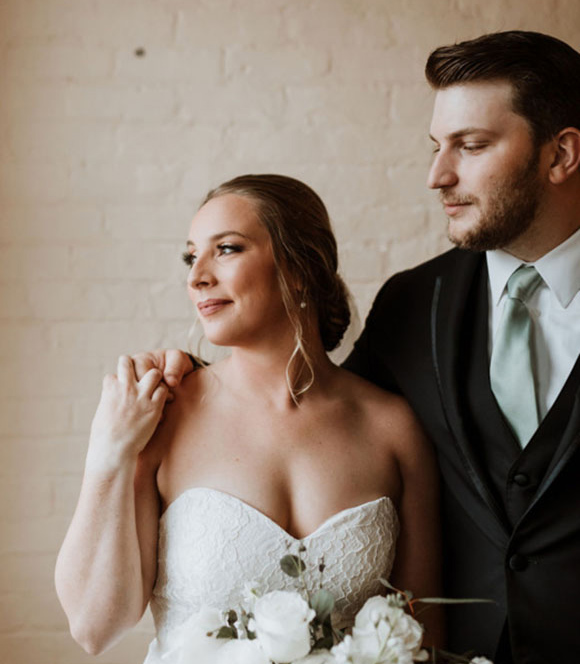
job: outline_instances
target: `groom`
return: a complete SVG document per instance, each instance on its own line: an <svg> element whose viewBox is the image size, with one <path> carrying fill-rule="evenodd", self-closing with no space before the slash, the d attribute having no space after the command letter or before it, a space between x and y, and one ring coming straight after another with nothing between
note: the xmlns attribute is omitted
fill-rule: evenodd
<svg viewBox="0 0 580 664"><path fill-rule="evenodd" d="M457 652L471 647L500 663L543 664L580 661L580 360L580 54L556 39L536 33L507 32L437 49L428 59L425 76L437 93L430 132L435 152L427 184L438 191L447 216L449 237L457 248L414 269L394 276L382 287L346 367L385 388L401 392L410 402L437 448L443 483L444 569L446 596L492 598L496 604L458 607L448 612L449 647ZM521 264L535 267L518 271Z"/></svg>
<svg viewBox="0 0 580 664"><path fill-rule="evenodd" d="M458 653L470 649L494 658L496 664L547 664L580 661L580 359L580 54L562 42L546 35L520 31L492 34L434 51L427 61L426 76L436 95L430 134L436 150L427 184L438 191L448 219L448 234L456 248L420 266L392 277L378 293L362 334L344 366L383 387L403 394L414 408L437 449L442 478L445 596L494 599L494 604L463 605L449 610L449 647ZM145 370L151 362L161 364L167 380L174 384L192 365L178 350L141 355L137 360Z"/></svg>

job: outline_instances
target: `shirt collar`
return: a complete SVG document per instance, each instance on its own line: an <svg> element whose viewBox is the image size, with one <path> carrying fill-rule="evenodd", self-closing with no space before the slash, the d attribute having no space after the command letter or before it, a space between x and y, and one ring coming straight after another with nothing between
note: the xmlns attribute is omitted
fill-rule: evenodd
<svg viewBox="0 0 580 664"><path fill-rule="evenodd" d="M527 263L500 249L486 252L488 270L492 301L497 306L505 290L509 277L521 264L533 265L549 288L555 295L562 307L566 308L580 289L580 228L565 241L533 263Z"/></svg>

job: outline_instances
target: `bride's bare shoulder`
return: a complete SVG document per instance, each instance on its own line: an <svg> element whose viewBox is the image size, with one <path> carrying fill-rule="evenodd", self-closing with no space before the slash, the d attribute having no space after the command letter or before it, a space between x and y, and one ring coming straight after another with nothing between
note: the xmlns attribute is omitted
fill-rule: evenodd
<svg viewBox="0 0 580 664"><path fill-rule="evenodd" d="M151 456L159 462L184 444L194 440L197 434L211 417L216 395L219 391L219 368L216 373L216 365L199 368L184 377L179 385L172 389L172 397L166 402L162 418L150 443L146 448L147 456Z"/></svg>
<svg viewBox="0 0 580 664"><path fill-rule="evenodd" d="M363 378L346 370L342 370L341 378L344 382L345 392L365 421L370 428L376 431L378 435L389 441L401 441L405 444L415 440L419 445L425 438L423 430L414 412L406 399L395 393L386 391Z"/></svg>
<svg viewBox="0 0 580 664"><path fill-rule="evenodd" d="M360 403L360 405L372 409L394 408L397 409L404 408L406 401L398 394L384 390L371 382L345 369L340 368L340 378L346 394Z"/></svg>
<svg viewBox="0 0 580 664"><path fill-rule="evenodd" d="M213 395L215 398L222 380L223 361L214 364L201 367L190 373L185 376L178 387L174 389L174 403L177 407L183 405L188 409L199 407L207 406Z"/></svg>

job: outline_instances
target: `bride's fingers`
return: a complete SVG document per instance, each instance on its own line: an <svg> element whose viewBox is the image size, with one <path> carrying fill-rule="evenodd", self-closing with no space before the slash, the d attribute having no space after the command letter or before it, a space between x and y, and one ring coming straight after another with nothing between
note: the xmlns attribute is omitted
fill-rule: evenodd
<svg viewBox="0 0 580 664"><path fill-rule="evenodd" d="M156 404L163 404L167 400L169 393L170 395L168 388L165 383L160 383L155 389L151 397L151 401Z"/></svg>
<svg viewBox="0 0 580 664"><path fill-rule="evenodd" d="M117 369L117 374L119 381L128 384L136 381L135 371L132 359L126 355L121 355L118 360Z"/></svg>
<svg viewBox="0 0 580 664"><path fill-rule="evenodd" d="M163 376L161 371L155 368L148 370L138 383L140 387L147 396L151 397L155 390L159 385L161 381Z"/></svg>

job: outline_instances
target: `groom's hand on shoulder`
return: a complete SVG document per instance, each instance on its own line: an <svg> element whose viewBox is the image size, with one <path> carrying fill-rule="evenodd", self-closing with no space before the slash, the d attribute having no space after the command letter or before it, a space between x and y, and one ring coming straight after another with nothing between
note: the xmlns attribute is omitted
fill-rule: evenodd
<svg viewBox="0 0 580 664"><path fill-rule="evenodd" d="M156 349L156 350L138 353L132 356L137 379L140 380L150 369L155 368L162 372L164 381L168 387L172 388L176 387L180 384L183 377L194 370L194 365L191 356L183 351L176 349Z"/></svg>

